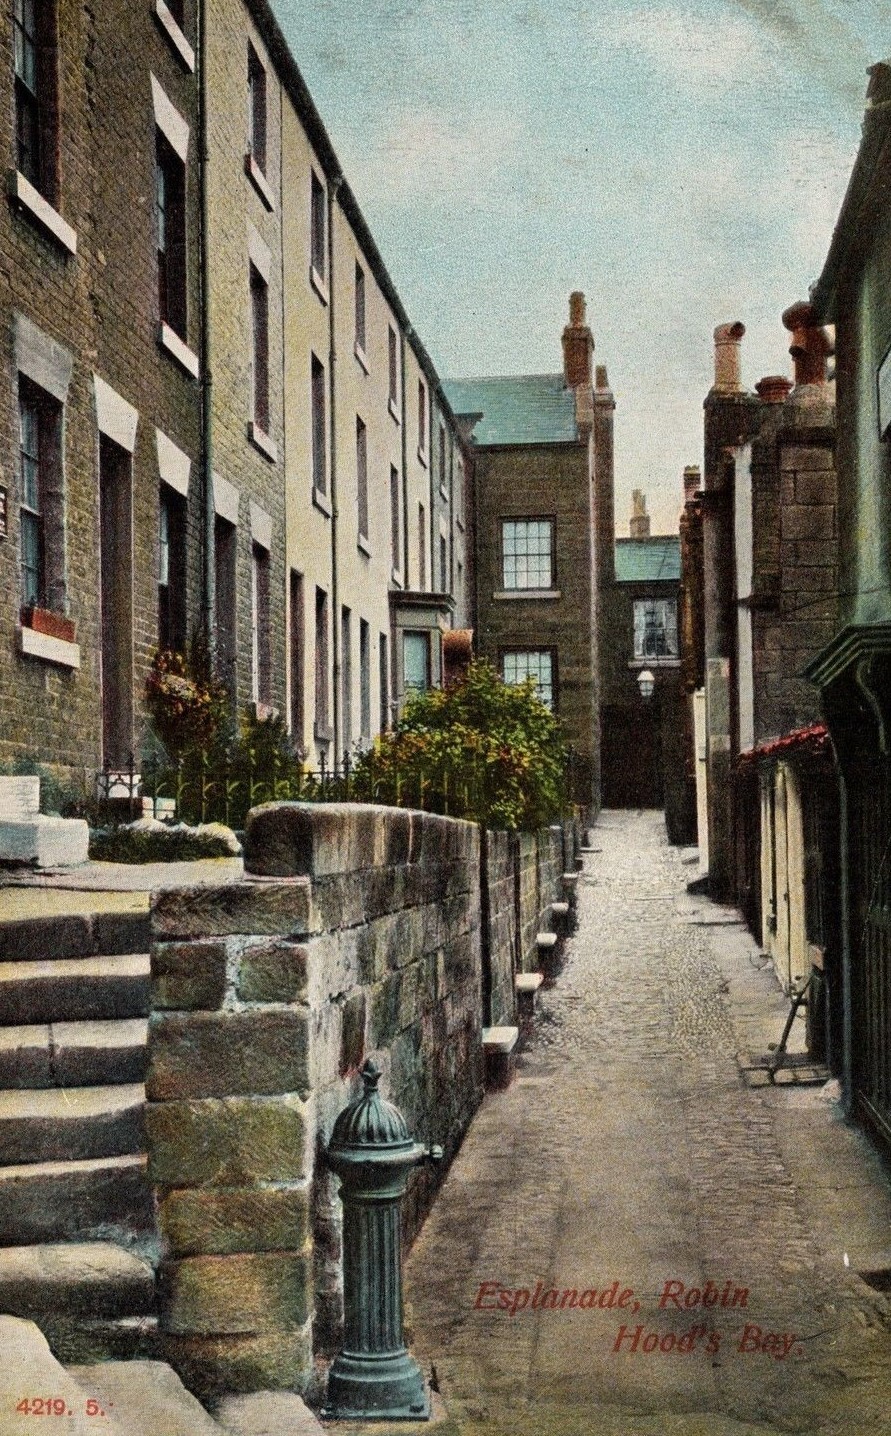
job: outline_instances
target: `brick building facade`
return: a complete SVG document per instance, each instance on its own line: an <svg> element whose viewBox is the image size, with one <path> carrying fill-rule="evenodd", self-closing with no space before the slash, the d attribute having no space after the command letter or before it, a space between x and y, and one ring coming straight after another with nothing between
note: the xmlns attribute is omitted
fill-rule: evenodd
<svg viewBox="0 0 891 1436"><path fill-rule="evenodd" d="M0 226L5 281L0 319L6 334L6 400L0 419L0 443L6 522L0 545L0 581L6 597L0 621L0 761L37 757L86 776L105 763L122 766L138 743L143 683L161 619L178 639L198 603L200 586L200 416L197 382L200 335L194 55L167 6L33 4L24 0L5 29L0 54L6 100L0 132L11 177ZM166 232L159 229L159 199L166 207Z"/></svg>
<svg viewBox="0 0 891 1436"><path fill-rule="evenodd" d="M559 374L454 380L445 385L449 400L473 436L477 640L479 653L493 662L508 683L535 677L541 698L558 713L577 758L577 800L593 811L599 806L600 781L597 628L598 509L594 434L596 394L592 369L593 339L585 319L584 295L574 294L570 300L570 321L563 334L564 370ZM601 413L601 429L611 424L611 394Z"/></svg>

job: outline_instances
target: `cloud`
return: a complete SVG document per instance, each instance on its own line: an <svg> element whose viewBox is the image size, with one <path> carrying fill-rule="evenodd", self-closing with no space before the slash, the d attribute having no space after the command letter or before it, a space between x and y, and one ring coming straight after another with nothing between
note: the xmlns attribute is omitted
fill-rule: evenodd
<svg viewBox="0 0 891 1436"><path fill-rule="evenodd" d="M780 49L771 35L762 27L741 16L723 20L713 14L698 14L671 4L650 4L626 10L603 11L593 23L597 39L612 49L645 62L647 67L689 90L700 84L722 84L735 85L747 80L754 84L763 82L763 68L776 66Z"/></svg>

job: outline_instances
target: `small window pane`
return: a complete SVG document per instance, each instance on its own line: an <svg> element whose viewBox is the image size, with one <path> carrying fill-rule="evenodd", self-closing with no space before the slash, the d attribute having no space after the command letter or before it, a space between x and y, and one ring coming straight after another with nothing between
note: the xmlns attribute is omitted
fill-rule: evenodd
<svg viewBox="0 0 891 1436"><path fill-rule="evenodd" d="M513 686L522 684L529 678L535 679L537 696L549 708L553 709L553 657L550 650L535 650L531 651L504 653L502 661L502 675L505 683Z"/></svg>
<svg viewBox="0 0 891 1436"><path fill-rule="evenodd" d="M429 685L429 638L426 633L408 632L403 635L404 690L419 692L425 691Z"/></svg>
<svg viewBox="0 0 891 1436"><path fill-rule="evenodd" d="M508 589L550 589L553 582L553 525L551 520L504 520L502 526L503 588Z"/></svg>

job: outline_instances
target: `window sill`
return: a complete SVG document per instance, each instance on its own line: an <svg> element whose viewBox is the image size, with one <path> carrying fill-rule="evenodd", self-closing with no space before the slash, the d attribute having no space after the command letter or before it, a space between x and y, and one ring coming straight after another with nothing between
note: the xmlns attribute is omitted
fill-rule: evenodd
<svg viewBox="0 0 891 1436"><path fill-rule="evenodd" d="M245 156L244 163L245 172L250 180L266 208L271 212L275 210L275 201L273 193L263 172L252 153L248 152Z"/></svg>
<svg viewBox="0 0 891 1436"><path fill-rule="evenodd" d="M156 0L154 14L174 50L186 69L193 74L195 70L195 53L164 0Z"/></svg>
<svg viewBox="0 0 891 1436"><path fill-rule="evenodd" d="M460 515L456 515L454 520L456 528L463 533L465 532L465 524L463 519Z"/></svg>
<svg viewBox="0 0 891 1436"><path fill-rule="evenodd" d="M76 643L57 638L23 625L18 631L20 653L73 670L80 668L80 646Z"/></svg>
<svg viewBox="0 0 891 1436"><path fill-rule="evenodd" d="M446 487L442 483L439 486L439 493L442 500L447 504L449 503L450 499L449 493Z"/></svg>
<svg viewBox="0 0 891 1436"><path fill-rule="evenodd" d="M57 211L19 171L12 171L9 178L9 195L32 219L69 254L73 256L77 254L77 234L74 228L65 221Z"/></svg>
<svg viewBox="0 0 891 1436"><path fill-rule="evenodd" d="M332 505L326 493L319 489L314 485L312 491L312 499L313 505L323 513L328 518L332 518Z"/></svg>
<svg viewBox="0 0 891 1436"><path fill-rule="evenodd" d="M328 723L316 723L314 726L314 737L317 742L330 743L334 736L333 729Z"/></svg>
<svg viewBox="0 0 891 1436"><path fill-rule="evenodd" d="M158 340L159 345L193 378L198 379L200 366L198 356L165 321L162 321L159 329Z"/></svg>
<svg viewBox="0 0 891 1436"><path fill-rule="evenodd" d="M323 277L318 271L314 265L311 265L310 272L310 283L324 305L328 305L330 297L328 287Z"/></svg>
<svg viewBox="0 0 891 1436"><path fill-rule="evenodd" d="M676 669L681 667L681 658L676 656L665 656L657 657L638 657L628 660L628 668L632 670L642 670L648 668L663 668Z"/></svg>
<svg viewBox="0 0 891 1436"><path fill-rule="evenodd" d="M562 595L561 591L556 589L514 589L504 590L493 591L493 600L502 601L530 600L539 601L552 601L561 599Z"/></svg>
<svg viewBox="0 0 891 1436"><path fill-rule="evenodd" d="M365 555L370 558L371 556L371 547L367 536L359 533L357 537L357 548Z"/></svg>
<svg viewBox="0 0 891 1436"><path fill-rule="evenodd" d="M370 372L370 367L368 359L363 347L356 341L354 345L354 354L360 366L367 376Z"/></svg>
<svg viewBox="0 0 891 1436"><path fill-rule="evenodd" d="M427 468L429 463L427 451L420 446L418 446L417 455L418 460L424 468Z"/></svg>
<svg viewBox="0 0 891 1436"><path fill-rule="evenodd" d="M389 412L398 425L401 423L401 417L396 402L391 396L388 401L388 406Z"/></svg>
<svg viewBox="0 0 891 1436"><path fill-rule="evenodd" d="M253 421L249 421L247 428L247 435L249 440L264 456L270 463L276 463L278 457L277 444Z"/></svg>
<svg viewBox="0 0 891 1436"><path fill-rule="evenodd" d="M265 721L279 717L278 711L272 704L255 699L253 704L255 717L258 721Z"/></svg>
<svg viewBox="0 0 891 1436"><path fill-rule="evenodd" d="M403 586L403 576L401 571L395 568L391 570L391 582L401 589Z"/></svg>

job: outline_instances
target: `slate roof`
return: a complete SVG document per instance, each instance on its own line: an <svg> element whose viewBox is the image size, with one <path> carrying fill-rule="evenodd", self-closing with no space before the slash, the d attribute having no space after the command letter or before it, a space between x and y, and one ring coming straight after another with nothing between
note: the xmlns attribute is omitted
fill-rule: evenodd
<svg viewBox="0 0 891 1436"><path fill-rule="evenodd" d="M478 446L570 442L577 441L574 392L565 388L563 374L548 374L447 380L442 383L447 399L455 415L483 414L472 432Z"/></svg>
<svg viewBox="0 0 891 1436"><path fill-rule="evenodd" d="M615 572L617 582L680 581L680 538L676 535L654 537L647 539L618 539L615 544Z"/></svg>

